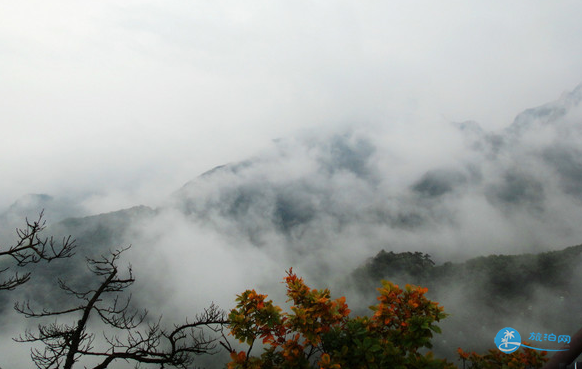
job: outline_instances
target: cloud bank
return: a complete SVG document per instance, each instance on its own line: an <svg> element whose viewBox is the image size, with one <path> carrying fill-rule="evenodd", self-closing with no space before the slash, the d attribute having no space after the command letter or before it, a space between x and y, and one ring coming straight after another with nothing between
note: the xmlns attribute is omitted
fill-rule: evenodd
<svg viewBox="0 0 582 369"><path fill-rule="evenodd" d="M240 160L268 147L269 139L290 137L298 130L347 124L375 124L413 135L399 140L408 144L452 121L478 120L486 130L498 130L509 124L517 111L549 101L582 81L582 53L579 44L581 4L574 3L547 3L543 1L490 2L485 6L447 1L437 4L425 0L409 4L324 1L318 4L304 1L278 5L254 0L241 5L233 1L218 1L211 4L149 1L123 3L104 1L90 5L64 0L49 5L32 0L6 5L0 17L2 134L0 138L0 166L7 181L0 183L0 208L7 208L14 200L28 193L77 196L92 214L145 203L158 207L168 193L210 167ZM417 148L427 156L430 151L423 145ZM427 146L439 141L427 136Z"/></svg>
<svg viewBox="0 0 582 369"><path fill-rule="evenodd" d="M393 130L375 126L347 126L339 130L306 130L291 137L274 140L270 147L245 160L219 166L197 177L167 197L163 205L154 209L145 206L84 218L72 218L54 224L50 231L78 236L84 254L96 255L120 245L134 244L125 257L134 264L138 282L135 287L135 301L178 321L214 302L229 308L235 295L248 288L256 288L271 295L277 301L284 301L280 279L290 266L313 286L330 287L339 294L347 294L365 306L375 303L348 284L350 273L382 249L398 252L412 250L430 254L436 262L460 261L480 255L525 253L546 251L580 243L582 236L577 220L582 217L582 153L577 144L581 140L582 85L553 102L524 111L506 128L490 132L471 121L450 124L437 131L420 132L417 139L402 143L402 137L411 137L412 128L401 137ZM15 220L19 214L47 206L53 216L81 210L47 196L30 196L17 203L2 217ZM438 297L452 305L463 292L452 289L450 293ZM82 279L82 265L70 265L69 272ZM29 296L44 288L42 283L28 289Z"/></svg>
<svg viewBox="0 0 582 369"><path fill-rule="evenodd" d="M0 20L0 53L2 132L0 136L0 206L4 240L27 214L31 218L43 207L55 233L74 233L88 253L133 243L129 256L138 276L136 300L152 304L172 318L190 315L213 300L229 307L235 293L254 286L281 299L279 279L290 265L314 286L331 286L342 294L343 276L380 250L416 250L431 254L436 261L463 260L477 255L544 251L580 243L582 176L580 89L582 53L579 43L581 4L521 1L463 5L456 2L372 3L334 1L276 4L263 1L216 1L211 4L147 1L119 3L107 0L89 5L67 0L49 4L26 0L4 5ZM114 214L98 215L138 205L150 206ZM82 270L71 265L71 274Z"/></svg>

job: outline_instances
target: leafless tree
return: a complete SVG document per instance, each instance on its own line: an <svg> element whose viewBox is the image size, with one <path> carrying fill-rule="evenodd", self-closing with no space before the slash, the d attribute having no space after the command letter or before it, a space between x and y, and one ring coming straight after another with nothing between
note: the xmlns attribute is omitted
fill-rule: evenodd
<svg viewBox="0 0 582 369"><path fill-rule="evenodd" d="M161 324L161 317L153 322L146 322L147 310L135 310L130 306L131 296L120 300L119 293L123 292L135 282L130 265L124 276L120 275L117 263L120 256L127 248L113 251L110 255L94 259L87 259L88 267L99 281L98 286L81 291L73 288L63 281L59 279L59 287L73 298L82 301L79 305L56 311L43 310L38 312L31 308L29 303L16 304L15 309L29 318L69 316L74 315L78 317L68 324L56 322L46 325L39 325L38 332L29 331L15 340L19 342L41 342L45 349L32 349L31 356L38 368L46 369L57 368L71 369L76 362L89 359L95 369L105 368L119 360L141 364L151 364L161 368L170 367L187 368L193 361L196 355L215 353L217 339L208 334L222 333L222 328L227 322L225 313L213 304L192 320L180 325L176 325L171 329L164 329ZM89 331L90 317L96 317L109 328L101 334L103 338L96 342L97 335Z"/></svg>
<svg viewBox="0 0 582 369"><path fill-rule="evenodd" d="M11 258L17 267L21 267L43 261L49 262L56 259L68 258L74 255L73 251L76 246L74 241L70 236L63 238L62 242L57 244L52 236L43 238L40 235L46 227L46 222L43 218L43 211L41 211L37 220L32 222L26 219L26 228L16 228L17 239L16 243L5 250L0 249L0 258L5 257ZM21 285L29 281L31 274L29 271L22 274L15 272L4 280L0 280L0 290L12 290ZM10 267L0 268L0 274L8 271Z"/></svg>

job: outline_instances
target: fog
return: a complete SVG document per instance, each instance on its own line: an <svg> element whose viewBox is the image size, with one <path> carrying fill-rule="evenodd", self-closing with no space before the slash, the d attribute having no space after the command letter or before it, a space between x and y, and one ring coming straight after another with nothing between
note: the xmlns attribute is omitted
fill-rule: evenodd
<svg viewBox="0 0 582 369"><path fill-rule="evenodd" d="M194 315L213 301L226 310L233 306L236 294L253 287L284 303L282 279L290 266L313 287L330 287L336 296L345 294L359 312L375 300L352 286L349 275L381 250L428 252L438 264L492 254L538 253L581 244L582 182L582 95L580 3L490 2L486 6L424 1L406 4L339 1L277 3L217 1L210 4L155 1L83 4L69 0L46 3L26 0L4 4L0 20L0 109L1 115L0 166L4 180L0 184L0 247L13 243L15 229L44 209L50 232L79 238L79 255L71 274L83 270L81 256L132 244L122 263L132 263L137 279L133 301L172 322ZM28 349L8 339L34 323L7 315L2 321L0 367L29 367ZM506 324L550 331L569 324L535 310L534 328L514 317ZM43 300L41 277L4 298ZM462 290L452 287L447 295L439 294L442 303L458 313L465 302ZM531 305L545 306L542 289ZM491 336L498 327L489 327L478 339ZM445 326L458 330L453 316Z"/></svg>
<svg viewBox="0 0 582 369"><path fill-rule="evenodd" d="M0 40L4 52L0 55L2 127L0 165L7 180L1 183L0 207L5 208L27 193L42 193L79 198L92 214L144 203L159 205L167 194L209 168L248 157L268 147L271 139L290 137L298 130L320 127L334 128L339 124L371 124L412 134L419 141L417 156L427 158L442 145L437 137L430 137L452 121L476 120L489 130L506 128L519 111L556 99L562 92L571 90L582 80L581 63L579 3L549 4L543 1L491 2L486 6L422 1L408 4L339 2L273 4L262 1L245 2L221 1L211 4L149 1L118 4L109 0L90 5L65 0L47 4L32 0L5 4L1 17ZM399 141L399 145L412 145L411 140Z"/></svg>
<svg viewBox="0 0 582 369"><path fill-rule="evenodd" d="M417 251L429 254L439 264L493 254L514 254L546 252L581 243L582 233L577 220L581 219L582 155L578 147L582 133L578 123L582 110L582 85L552 102L525 110L506 128L489 132L474 122L453 122L416 140L402 141L413 133L405 126L396 131L369 125L345 125L335 129L305 129L290 137L272 140L269 147L243 160L212 168L168 194L163 204L155 208L143 206L99 216L70 218L86 212L70 198L57 199L46 195L25 195L3 214L4 224L15 224L43 208L51 219L50 232L79 236L80 254L97 255L108 249L131 245L122 262L132 264L138 280L134 288L134 302L176 323L214 303L225 309L232 308L236 294L253 287L283 304L285 299L280 281L290 267L313 287L330 288L338 295L346 295L354 310L363 313L375 298L352 283L351 274L382 249L396 252ZM444 323L445 333L437 343L438 351L450 357L458 345L473 344L482 349L498 327L488 323L511 325L525 329L568 330L580 324L575 314L565 321L558 313L564 293L573 301L578 301L577 287L540 288L530 299L528 311L502 317L475 302L461 282L433 295L453 315ZM22 295L41 302L36 282L22 288ZM481 323L471 342L467 336L467 322ZM79 273L79 267L71 264L69 273ZM407 284L405 275L395 280ZM501 311L511 311L511 307L500 306Z"/></svg>

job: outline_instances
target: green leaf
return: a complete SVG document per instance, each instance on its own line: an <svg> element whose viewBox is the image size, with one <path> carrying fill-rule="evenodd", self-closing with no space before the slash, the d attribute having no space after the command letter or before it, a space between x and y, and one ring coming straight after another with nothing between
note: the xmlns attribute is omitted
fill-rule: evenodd
<svg viewBox="0 0 582 369"><path fill-rule="evenodd" d="M433 331L437 333L441 334L442 332L441 328L435 325L431 325L430 328Z"/></svg>

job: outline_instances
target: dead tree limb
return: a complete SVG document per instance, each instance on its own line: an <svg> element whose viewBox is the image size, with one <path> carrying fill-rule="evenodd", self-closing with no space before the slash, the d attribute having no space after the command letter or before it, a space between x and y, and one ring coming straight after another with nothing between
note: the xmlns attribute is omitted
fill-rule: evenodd
<svg viewBox="0 0 582 369"><path fill-rule="evenodd" d="M192 320L167 330L161 326L161 318L153 323L145 323L148 312L131 308L131 295L122 300L119 295L135 282L130 265L124 275L120 275L117 263L120 256L127 248L118 250L97 259L87 259L88 267L99 282L96 288L81 290L75 289L63 281L59 281L59 287L73 298L80 301L78 305L65 309L54 311L47 310L35 311L28 302L14 305L16 310L29 318L58 317L77 315L72 324L53 323L46 325L39 325L37 332L26 331L24 335L14 339L19 342L39 342L44 344L44 350L33 349L31 356L38 368L47 369L58 368L71 369L76 362L89 358L98 363L92 367L102 369L118 360L132 361L138 364L154 364L161 368L168 367L187 368L197 355L214 353L217 346L217 339L208 333L222 333L222 328L227 322L226 314L213 304ZM100 342L96 343L97 335L90 331L90 317L98 317L108 328Z"/></svg>
<svg viewBox="0 0 582 369"><path fill-rule="evenodd" d="M74 255L75 242L70 236L63 238L62 242L57 243L53 237L41 237L41 233L46 227L46 221L42 219L45 211L41 211L36 221L30 221L26 217L26 228L16 228L17 240L15 244L4 250L0 249L0 258L7 257L12 259L16 267L23 267L29 264L34 264L43 261L50 262L56 259L68 258ZM0 290L12 290L21 285L29 281L31 276L31 272L25 272L22 274L15 272L0 282ZM8 271L11 267L6 267L0 270L0 274Z"/></svg>

